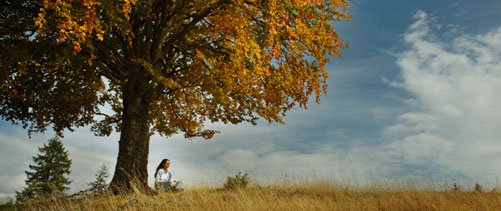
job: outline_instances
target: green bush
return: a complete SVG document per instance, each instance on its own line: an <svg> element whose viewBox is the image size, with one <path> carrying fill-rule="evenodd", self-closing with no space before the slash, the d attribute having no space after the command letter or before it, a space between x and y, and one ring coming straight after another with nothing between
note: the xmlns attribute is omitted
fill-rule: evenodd
<svg viewBox="0 0 501 211"><path fill-rule="evenodd" d="M250 181L250 179L248 173L243 174L243 176L241 172L239 172L233 177L228 176L224 186L225 189L232 190L242 188L246 188Z"/></svg>

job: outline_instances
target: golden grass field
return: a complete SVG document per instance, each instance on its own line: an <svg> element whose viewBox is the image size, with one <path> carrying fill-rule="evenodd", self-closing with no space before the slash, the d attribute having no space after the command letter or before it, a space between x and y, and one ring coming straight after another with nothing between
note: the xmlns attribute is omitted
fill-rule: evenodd
<svg viewBox="0 0 501 211"><path fill-rule="evenodd" d="M248 187L234 190L225 190L221 188L209 187L190 187L181 192L174 193L170 192L151 196L139 193L134 193L123 195L109 195L105 194L100 196L84 197L77 199L50 199L18 205L5 206L4 209L21 210L454 210L501 210L501 195L493 191L486 192L464 191L457 191L419 190L415 188L403 187L341 187L321 182L314 182L301 184L286 184L274 186L266 186L252 185Z"/></svg>

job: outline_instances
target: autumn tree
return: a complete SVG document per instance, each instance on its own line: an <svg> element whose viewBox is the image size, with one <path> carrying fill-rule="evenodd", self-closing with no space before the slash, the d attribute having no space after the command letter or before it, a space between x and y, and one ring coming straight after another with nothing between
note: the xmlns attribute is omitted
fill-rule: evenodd
<svg viewBox="0 0 501 211"><path fill-rule="evenodd" d="M26 181L26 186L22 191L18 192L16 190L16 201L21 202L31 199L35 199L41 196L57 193L63 193L70 188L68 186L71 182L67 177L70 173L71 161L69 158L68 152L64 147L61 141L57 137L55 138L49 139L48 144L44 144L44 146L38 148L39 154L33 157L34 165L30 164L29 167L32 171L26 171L27 178Z"/></svg>
<svg viewBox="0 0 501 211"><path fill-rule="evenodd" d="M260 117L270 122L283 123L282 116L294 106L305 107L313 94L319 103L319 97L326 92L328 72L324 68L330 57L341 56L340 49L345 48L333 26L334 22L350 18L346 11L348 4L345 0L197 0L192 1L162 0L4 0L0 15L0 62L0 114L6 120L21 124L31 132L42 132L50 126L61 135L64 130L89 125L96 135L106 136L115 131L120 132L119 152L111 187L129 187L133 177L146 187L149 137L156 132L165 137L182 132L187 138L196 137L211 138L217 131L205 128L203 123L212 122L236 123L249 122L255 125ZM101 112L104 105L110 105L114 113Z"/></svg>

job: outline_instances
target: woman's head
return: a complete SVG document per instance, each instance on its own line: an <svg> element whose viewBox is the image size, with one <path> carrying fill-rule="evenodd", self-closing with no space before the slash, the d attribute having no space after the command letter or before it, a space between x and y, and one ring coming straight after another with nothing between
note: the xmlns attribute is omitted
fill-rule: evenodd
<svg viewBox="0 0 501 211"><path fill-rule="evenodd" d="M167 170L170 165L170 160L166 158L162 160L158 166L156 170L155 175L155 177L157 173L162 167L165 170Z"/></svg>
<svg viewBox="0 0 501 211"><path fill-rule="evenodd" d="M163 159L161 163L165 171L166 170L169 168L170 164L170 160L166 159Z"/></svg>

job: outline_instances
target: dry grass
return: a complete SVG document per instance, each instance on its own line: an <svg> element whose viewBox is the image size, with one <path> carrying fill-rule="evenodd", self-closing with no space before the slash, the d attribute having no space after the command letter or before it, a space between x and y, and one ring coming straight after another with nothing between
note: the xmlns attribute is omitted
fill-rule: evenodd
<svg viewBox="0 0 501 211"><path fill-rule="evenodd" d="M151 196L138 193L118 196L108 195L97 197L88 197L79 199L65 200L50 199L34 203L28 203L22 206L10 207L12 209L27 210L501 210L501 194L493 192L489 193L465 191L442 191L420 190L409 188L386 187L382 188L375 187L355 188L336 187L327 183L317 182L313 183L295 184L263 187L256 185L244 189L226 190L210 187L201 187L189 188L182 192L174 193L163 193L155 196Z"/></svg>

